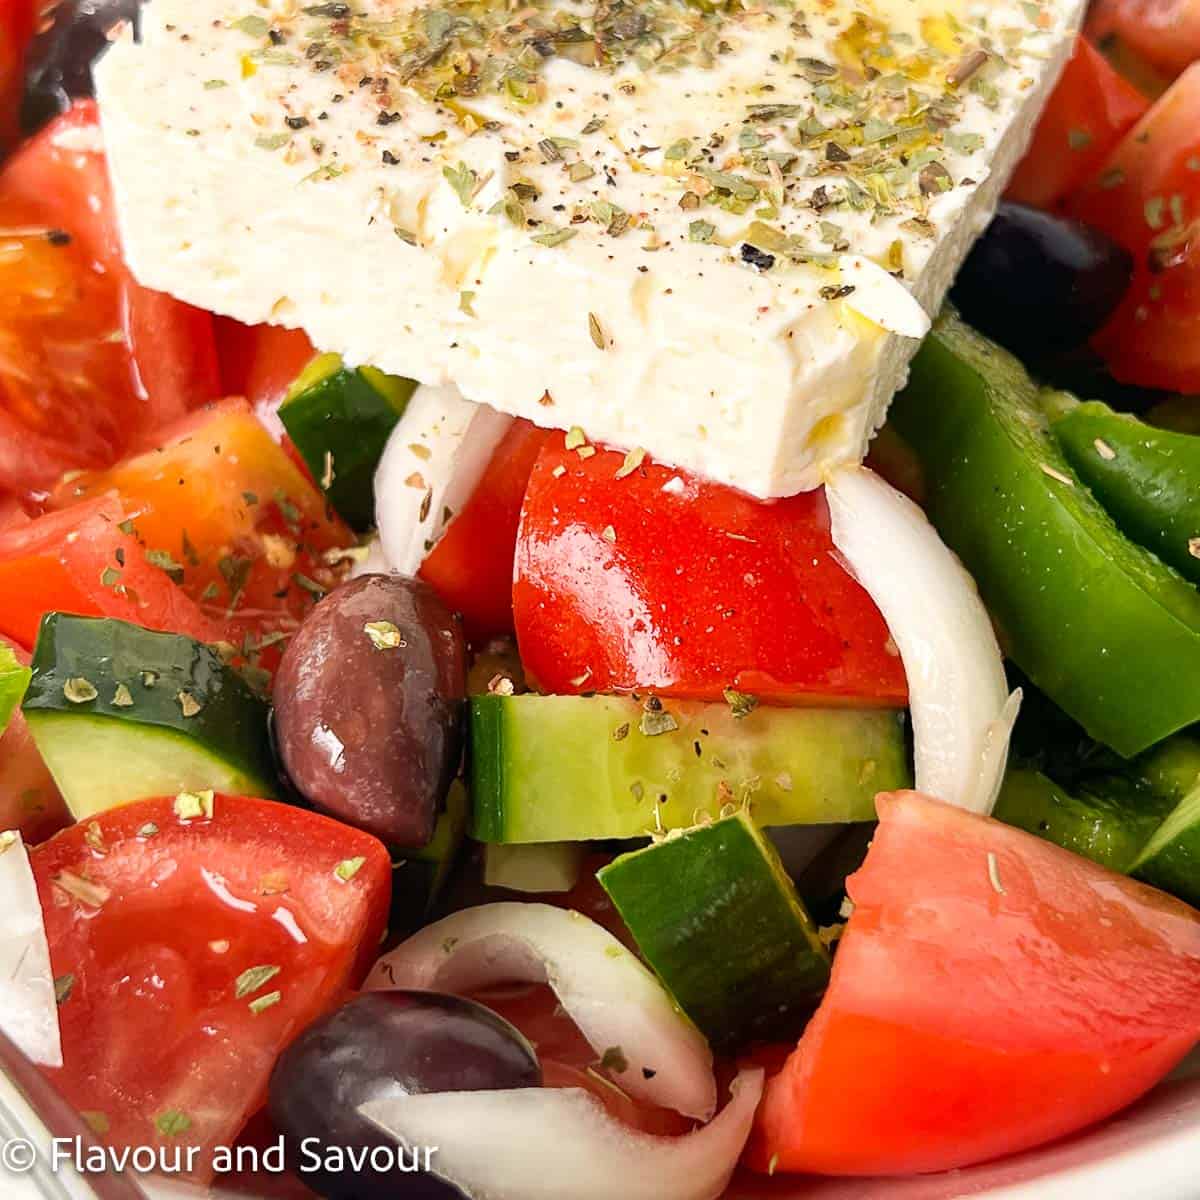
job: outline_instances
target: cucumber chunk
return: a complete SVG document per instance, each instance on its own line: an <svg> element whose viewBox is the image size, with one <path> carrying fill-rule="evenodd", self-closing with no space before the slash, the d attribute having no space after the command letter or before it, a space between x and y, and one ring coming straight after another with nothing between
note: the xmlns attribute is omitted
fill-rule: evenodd
<svg viewBox="0 0 1200 1200"><path fill-rule="evenodd" d="M529 844L489 844L485 847L484 882L487 886L534 894L568 892L578 883L585 851L583 843L563 842Z"/></svg>
<svg viewBox="0 0 1200 1200"><path fill-rule="evenodd" d="M550 842L637 837L693 825L703 816L716 818L729 803L746 804L762 826L874 820L874 794L912 785L902 713L886 710L760 707L740 718L726 704L671 702L653 712L632 698L616 696L485 695L471 699L471 748L472 836L483 842Z"/></svg>
<svg viewBox="0 0 1200 1200"><path fill-rule="evenodd" d="M718 821L670 835L647 848L623 855L598 873L599 880L617 908L643 954L681 1008L718 1049L732 1050L754 1039L792 1035L814 1007L829 978L830 958L773 848L743 810Z"/></svg>
<svg viewBox="0 0 1200 1200"><path fill-rule="evenodd" d="M375 524L374 474L388 437L401 416L416 385L409 379L387 375L371 367L347 368L337 354L322 354L313 359L292 385L279 411L280 419L311 472L340 516L353 528L362 532Z"/></svg>
<svg viewBox="0 0 1200 1200"><path fill-rule="evenodd" d="M4 733L15 709L20 703L28 685L31 674L31 670L21 664L9 646L0 641L0 736Z"/></svg>
<svg viewBox="0 0 1200 1200"><path fill-rule="evenodd" d="M146 797L207 789L271 798L274 794L267 730L267 706L212 649L185 636L151 631L122 621L52 613L43 618L32 661L32 677L22 707L35 742L75 818L80 820L117 805Z"/></svg>

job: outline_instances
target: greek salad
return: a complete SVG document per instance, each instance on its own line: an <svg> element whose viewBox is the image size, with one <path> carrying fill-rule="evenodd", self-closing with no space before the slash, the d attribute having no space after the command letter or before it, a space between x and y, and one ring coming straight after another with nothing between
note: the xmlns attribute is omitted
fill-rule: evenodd
<svg viewBox="0 0 1200 1200"><path fill-rule="evenodd" d="M901 1177L980 1164L1075 1134L1138 1101L1200 1043L1200 2L1190 0L340 0L0 0L0 1029L65 1100L101 1160L254 1195L491 1200L799 1200L818 1176Z"/></svg>

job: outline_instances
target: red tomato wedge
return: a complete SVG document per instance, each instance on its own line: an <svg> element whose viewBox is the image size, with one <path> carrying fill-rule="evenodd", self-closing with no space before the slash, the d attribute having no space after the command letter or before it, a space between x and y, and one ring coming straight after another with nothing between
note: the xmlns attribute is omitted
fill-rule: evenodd
<svg viewBox="0 0 1200 1200"><path fill-rule="evenodd" d="M1091 178L1120 138L1145 112L1150 102L1110 66L1106 58L1081 36L1039 121L1030 147L1011 180L1007 194L1009 198L1038 208L1051 209L1061 204L1069 195Z"/></svg>
<svg viewBox="0 0 1200 1200"><path fill-rule="evenodd" d="M521 1031L535 1048L542 1066L544 1085L550 1087L579 1088L590 1092L614 1118L629 1126L654 1135L673 1136L690 1132L695 1122L673 1111L635 1101L608 1077L595 1052L563 1009L553 991L547 985L515 985L510 987L496 987L474 993L472 997L499 1014Z"/></svg>
<svg viewBox="0 0 1200 1200"><path fill-rule="evenodd" d="M1170 77L1177 75L1200 57L1200 0L1095 0L1089 10L1087 28L1090 35L1099 39L1115 35L1123 46L1152 67Z"/></svg>
<svg viewBox="0 0 1200 1200"><path fill-rule="evenodd" d="M13 143L18 135L18 122L23 86L23 68L26 49L33 35L38 6L33 0L0 0L0 151Z"/></svg>
<svg viewBox="0 0 1200 1200"><path fill-rule="evenodd" d="M517 533L524 496L533 467L551 432L518 418L500 442L474 492L421 565L418 574L435 588L452 610L462 613L469 638L477 639L513 631L512 584Z"/></svg>
<svg viewBox="0 0 1200 1200"><path fill-rule="evenodd" d="M138 433L180 416L193 404L217 397L219 385L211 316L137 284L124 266L94 102L81 100L22 147L0 170L0 219L10 251L0 262L0 486L22 492L50 486L65 469L106 467L120 455Z"/></svg>
<svg viewBox="0 0 1200 1200"><path fill-rule="evenodd" d="M119 503L109 496L101 496L63 514L49 514L0 535L0 634L31 650L43 615L52 611L117 618L154 629L182 633L206 643L228 638L225 624L204 614L161 568L152 564Z"/></svg>
<svg viewBox="0 0 1200 1200"><path fill-rule="evenodd" d="M1085 1127L1130 1103L1165 1075L1200 1038L1200 914L1183 903L1019 830L907 791L878 797L880 824L864 866L847 881L854 909L837 952L828 994L782 1072L770 1080L747 1158L753 1168L851 1175L927 1172L959 1167L1034 1146Z"/></svg>
<svg viewBox="0 0 1200 1200"><path fill-rule="evenodd" d="M1135 274L1128 296L1093 342L1116 378L1134 384L1192 393L1200 391L1200 66L1199 62L1184 73L1115 148L1097 175L1072 203L1073 213L1113 237L1135 255Z"/></svg>
<svg viewBox="0 0 1200 1200"><path fill-rule="evenodd" d="M369 835L308 811L268 801L217 795L209 818L181 819L172 798L137 801L65 830L30 855L45 917L52 967L59 986L64 1068L46 1073L112 1146L197 1147L189 1175L203 1180L211 1176L210 1150L232 1142L250 1114L261 1104L276 1056L299 1031L336 1004L362 979L383 931L390 898L390 862L385 846Z"/></svg>
<svg viewBox="0 0 1200 1200"><path fill-rule="evenodd" d="M557 434L550 438L533 469L521 517L513 595L516 630L525 670L549 693L651 689L664 695L719 700L728 686L780 703L824 702L904 704L907 694L904 673L882 617L866 593L837 562L830 537L828 508L822 490L768 503L645 459L629 470L621 453L603 450L583 458Z"/></svg>
<svg viewBox="0 0 1200 1200"><path fill-rule="evenodd" d="M216 317L214 323L223 394L246 397L261 418L269 419L277 410L291 384L317 352L304 332L265 324L249 326L226 317Z"/></svg>
<svg viewBox="0 0 1200 1200"><path fill-rule="evenodd" d="M0 829L17 829L28 844L36 844L70 823L71 819L55 783L36 748L19 706L11 715L7 726L0 736ZM0 645L6 645L24 666L29 664L29 656L15 643L0 637Z"/></svg>
<svg viewBox="0 0 1200 1200"><path fill-rule="evenodd" d="M51 509L65 508L113 492L133 518L139 540L179 579L182 591L215 620L264 636L293 632L321 590L331 588L340 576L322 559L326 551L353 544L355 538L328 509L324 499L274 441L243 400L234 400L197 412L162 433L156 445L104 472L85 474L61 484L46 502Z"/></svg>

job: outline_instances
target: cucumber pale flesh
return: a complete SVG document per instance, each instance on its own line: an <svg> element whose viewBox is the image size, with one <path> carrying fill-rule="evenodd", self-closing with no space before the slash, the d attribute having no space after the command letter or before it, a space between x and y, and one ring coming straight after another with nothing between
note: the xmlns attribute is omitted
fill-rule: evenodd
<svg viewBox="0 0 1200 1200"><path fill-rule="evenodd" d="M473 836L484 842L543 842L638 837L675 828L687 828L731 805L745 805L761 826L874 820L874 794L911 785L902 714L890 710L761 707L738 717L728 705L668 702L655 711L627 696L486 696L471 701Z"/></svg>

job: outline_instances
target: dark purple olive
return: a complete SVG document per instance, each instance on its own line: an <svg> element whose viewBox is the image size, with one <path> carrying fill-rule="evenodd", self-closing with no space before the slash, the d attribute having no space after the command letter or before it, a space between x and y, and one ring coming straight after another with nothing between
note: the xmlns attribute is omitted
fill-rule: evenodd
<svg viewBox="0 0 1200 1200"><path fill-rule="evenodd" d="M368 575L336 588L313 609L285 652L274 682L274 737L281 764L296 790L315 808L395 844L416 848L430 841L437 812L461 758L466 654L461 622L426 583L398 576Z"/></svg>
<svg viewBox="0 0 1200 1200"><path fill-rule="evenodd" d="M396 1151L397 1143L356 1112L359 1106L384 1095L509 1089L541 1086L541 1070L534 1049L512 1025L480 1004L466 999L424 991L378 991L361 995L307 1029L281 1055L270 1078L268 1108L273 1122L285 1139L289 1164L309 1187L334 1200L440 1200L461 1195L454 1187L422 1171L400 1171L400 1166L412 1167L414 1152L423 1166L419 1148L407 1148L402 1164L387 1170L387 1150ZM339 1150L377 1148L381 1170L337 1171Z"/></svg>
<svg viewBox="0 0 1200 1200"><path fill-rule="evenodd" d="M1025 359L1078 347L1102 326L1123 298L1129 286L1133 263L1127 251L1103 234L1083 224L1020 205L1004 202L964 263L950 295L966 321Z"/></svg>
<svg viewBox="0 0 1200 1200"><path fill-rule="evenodd" d="M26 134L31 133L69 107L73 99L93 95L91 66L109 43L109 36L121 23L137 19L139 0L60 0L54 7L52 23L33 40L26 59L24 90L20 122Z"/></svg>

